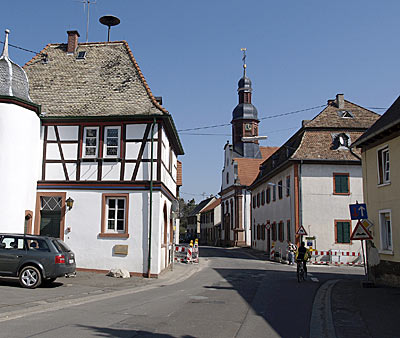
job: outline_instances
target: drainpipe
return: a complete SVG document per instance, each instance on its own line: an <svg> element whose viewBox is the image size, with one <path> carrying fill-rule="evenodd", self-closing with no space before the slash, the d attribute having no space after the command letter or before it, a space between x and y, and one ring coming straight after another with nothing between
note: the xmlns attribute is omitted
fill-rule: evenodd
<svg viewBox="0 0 400 338"><path fill-rule="evenodd" d="M150 195L149 216L149 233L148 254L148 263L147 278L150 278L151 274L151 253L152 231L152 223L153 201L153 149L154 131L154 127L156 123L156 119L154 117L153 122L151 128L151 155L150 182Z"/></svg>

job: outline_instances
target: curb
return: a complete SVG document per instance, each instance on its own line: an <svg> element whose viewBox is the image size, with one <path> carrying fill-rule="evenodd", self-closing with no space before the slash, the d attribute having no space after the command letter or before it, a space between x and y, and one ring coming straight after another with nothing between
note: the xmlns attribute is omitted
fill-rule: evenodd
<svg viewBox="0 0 400 338"><path fill-rule="evenodd" d="M322 337L331 338L337 338L335 328L333 322L331 304L331 298L332 290L335 284L341 280L329 280L322 285L318 290L316 295L314 299L310 323L310 338L318 338Z"/></svg>
<svg viewBox="0 0 400 338"><path fill-rule="evenodd" d="M61 300L54 303L48 303L37 305L22 309L5 312L0 314L0 323L29 316L35 314L42 313L64 309L80 305L104 300L116 297L124 296L150 290L167 285L171 285L182 282L208 266L208 263L200 265L200 264L195 267L188 273L175 278L171 276L160 278L151 283L141 286L135 286L130 288L126 288L122 290L107 292L100 294L94 294L78 298Z"/></svg>

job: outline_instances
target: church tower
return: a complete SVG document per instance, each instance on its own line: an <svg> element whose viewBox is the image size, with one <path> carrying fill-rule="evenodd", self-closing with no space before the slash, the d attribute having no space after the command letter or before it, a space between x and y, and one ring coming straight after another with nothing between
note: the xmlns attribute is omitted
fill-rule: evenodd
<svg viewBox="0 0 400 338"><path fill-rule="evenodd" d="M246 64L245 60L246 58L245 49L242 49L244 54L243 57L243 76L238 83L238 96L239 102L233 111L233 117L231 122L232 126L233 148L234 152L239 156L246 158L261 158L258 140L256 138L258 135L258 125L259 123L257 110L251 102L252 94L251 80L246 75Z"/></svg>
<svg viewBox="0 0 400 338"><path fill-rule="evenodd" d="M36 189L40 168L40 107L32 102L29 96L28 80L24 70L10 59L8 53L8 30L6 30L4 48L0 58L0 187L0 217L2 221L1 232L23 233L32 231L32 223L36 200Z"/></svg>

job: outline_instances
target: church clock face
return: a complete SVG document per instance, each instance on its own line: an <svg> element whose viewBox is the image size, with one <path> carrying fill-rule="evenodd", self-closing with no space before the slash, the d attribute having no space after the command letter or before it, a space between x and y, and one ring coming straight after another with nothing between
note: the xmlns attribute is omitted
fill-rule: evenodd
<svg viewBox="0 0 400 338"><path fill-rule="evenodd" d="M246 123L244 126L245 131L251 131L252 127L253 126L249 123Z"/></svg>

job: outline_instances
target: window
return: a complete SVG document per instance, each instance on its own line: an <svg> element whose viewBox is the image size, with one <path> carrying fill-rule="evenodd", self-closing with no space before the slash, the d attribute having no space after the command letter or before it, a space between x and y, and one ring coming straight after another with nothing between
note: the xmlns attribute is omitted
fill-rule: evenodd
<svg viewBox="0 0 400 338"><path fill-rule="evenodd" d="M102 199L102 225L101 232L98 237L129 237L128 230L128 216L129 194L103 194Z"/></svg>
<svg viewBox="0 0 400 338"><path fill-rule="evenodd" d="M267 188L266 193L266 203L269 204L271 200L271 189L269 188Z"/></svg>
<svg viewBox="0 0 400 338"><path fill-rule="evenodd" d="M235 228L234 227L233 212L233 204L231 199L230 204L230 213L231 229Z"/></svg>
<svg viewBox="0 0 400 338"><path fill-rule="evenodd" d="M104 157L107 158L115 158L119 157L120 149L120 132L121 128L119 126L117 127L105 127L104 132Z"/></svg>
<svg viewBox="0 0 400 338"><path fill-rule="evenodd" d="M286 196L290 196L290 176L287 176L286 179Z"/></svg>
<svg viewBox="0 0 400 338"><path fill-rule="evenodd" d="M264 240L265 240L265 225L262 224L261 227L261 239Z"/></svg>
<svg viewBox="0 0 400 338"><path fill-rule="evenodd" d="M277 240L277 235L276 226L276 222L273 222L272 225L271 230L272 228L272 240L275 241Z"/></svg>
<svg viewBox="0 0 400 338"><path fill-rule="evenodd" d="M380 234L381 246L381 250L391 251L393 250L392 241L392 237L391 216L391 210L381 210L379 212Z"/></svg>
<svg viewBox="0 0 400 338"><path fill-rule="evenodd" d="M278 231L279 241L283 242L284 238L284 224L282 220L280 223L279 221L278 227Z"/></svg>
<svg viewBox="0 0 400 338"><path fill-rule="evenodd" d="M86 51L81 51L79 52L78 53L78 54L76 58L77 60L81 60L85 59L86 55Z"/></svg>
<svg viewBox="0 0 400 338"><path fill-rule="evenodd" d="M349 220L345 220L343 221L335 221L336 235L336 243L350 243L350 237L351 233L350 229L351 227L350 222Z"/></svg>
<svg viewBox="0 0 400 338"><path fill-rule="evenodd" d="M287 232L287 240L290 240L291 242L291 221L289 220L287 220L287 229L286 234Z"/></svg>
<svg viewBox="0 0 400 338"><path fill-rule="evenodd" d="M264 189L261 193L261 205L264 205L265 203L265 193Z"/></svg>
<svg viewBox="0 0 400 338"><path fill-rule="evenodd" d="M385 147L385 148L378 150L378 184L385 184L390 183L390 170L389 155L389 151L388 147Z"/></svg>
<svg viewBox="0 0 400 338"><path fill-rule="evenodd" d="M282 199L283 195L283 190L282 181L281 179L278 183L278 195L279 199Z"/></svg>
<svg viewBox="0 0 400 338"><path fill-rule="evenodd" d="M22 238L13 237L9 236L4 236L0 243L2 244L0 247L1 249L5 249L24 250L25 248L24 239ZM9 260L11 259L13 258L9 258Z"/></svg>
<svg viewBox="0 0 400 338"><path fill-rule="evenodd" d="M257 240L260 240L260 226L258 223L257 228Z"/></svg>
<svg viewBox="0 0 400 338"><path fill-rule="evenodd" d="M260 193L257 193L257 207L260 207Z"/></svg>
<svg viewBox="0 0 400 338"><path fill-rule="evenodd" d="M256 208L256 196L253 196L253 208Z"/></svg>
<svg viewBox="0 0 400 338"><path fill-rule="evenodd" d="M97 158L98 154L98 149L99 131L99 127L85 127L84 129L83 144L83 157L86 158Z"/></svg>
<svg viewBox="0 0 400 338"><path fill-rule="evenodd" d="M229 171L226 175L226 183L229 184Z"/></svg>
<svg viewBox="0 0 400 338"><path fill-rule="evenodd" d="M334 194L338 194L349 195L349 174L347 173L335 173L333 174L334 186Z"/></svg>
<svg viewBox="0 0 400 338"><path fill-rule="evenodd" d="M276 202L276 185L273 185L272 190L273 188L273 197L272 197L274 202L275 200Z"/></svg>

